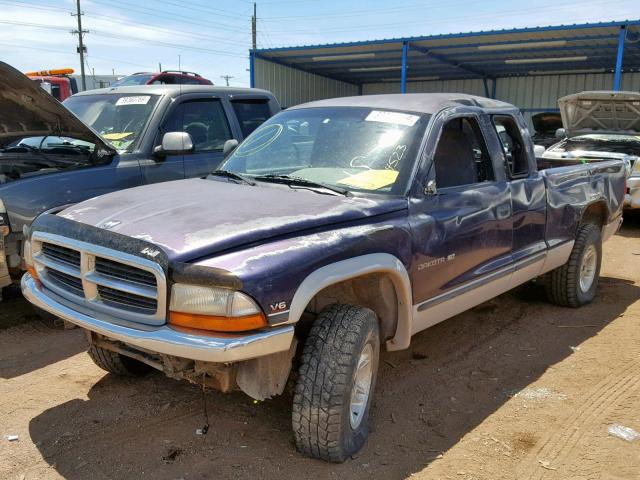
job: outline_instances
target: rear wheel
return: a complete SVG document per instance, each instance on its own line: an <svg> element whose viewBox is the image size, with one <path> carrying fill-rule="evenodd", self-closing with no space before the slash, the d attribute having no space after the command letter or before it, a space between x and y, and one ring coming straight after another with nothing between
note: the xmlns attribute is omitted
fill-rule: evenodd
<svg viewBox="0 0 640 480"><path fill-rule="evenodd" d="M576 237L573 249L566 264L546 274L545 284L549 300L556 304L575 308L591 302L595 296L600 272L602 252L601 232L599 226L592 224L586 224L581 226Z"/></svg>
<svg viewBox="0 0 640 480"><path fill-rule="evenodd" d="M97 366L111 373L122 376L141 376L145 375L151 371L152 367L144 363L116 352L99 347L95 345L91 345L88 350L89 356Z"/></svg>
<svg viewBox="0 0 640 480"><path fill-rule="evenodd" d="M369 435L369 417L378 366L380 343L377 316L370 310L359 306L334 304L323 309L314 322L304 347L293 403L292 423L297 449L303 453L320 459L340 463L361 449Z"/></svg>

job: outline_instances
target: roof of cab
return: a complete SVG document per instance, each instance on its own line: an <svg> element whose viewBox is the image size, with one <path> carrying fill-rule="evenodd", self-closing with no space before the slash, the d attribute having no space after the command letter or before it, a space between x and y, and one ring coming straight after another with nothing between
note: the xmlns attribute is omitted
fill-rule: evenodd
<svg viewBox="0 0 640 480"><path fill-rule="evenodd" d="M214 94L245 95L251 94L256 95L263 95L274 99L273 94L266 90L251 88L228 87L209 85L138 85L134 86L110 87L99 89L89 90L77 93L75 96L79 96L101 94L128 94L143 95L147 94L156 95L164 95L174 97L184 94L201 93Z"/></svg>
<svg viewBox="0 0 640 480"><path fill-rule="evenodd" d="M369 95L337 98L315 101L291 107L291 109L318 107L364 107L417 112L431 114L435 113L447 107L464 105L490 109L512 109L517 108L506 102L460 93L420 93L418 94L397 94Z"/></svg>

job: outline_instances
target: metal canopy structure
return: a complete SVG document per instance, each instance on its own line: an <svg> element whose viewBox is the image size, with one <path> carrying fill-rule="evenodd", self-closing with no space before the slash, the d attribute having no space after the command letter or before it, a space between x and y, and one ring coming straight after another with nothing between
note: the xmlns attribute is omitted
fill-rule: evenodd
<svg viewBox="0 0 640 480"><path fill-rule="evenodd" d="M485 96L495 98L495 85L498 78L520 76L615 72L613 89L619 90L622 72L640 71L640 20L512 29L389 39L320 45L261 49L251 52L250 67L251 86L254 85L254 60L258 58L298 70L354 85L361 89L363 84L392 82L400 83L400 92L406 92L407 82L474 78L484 80Z"/></svg>

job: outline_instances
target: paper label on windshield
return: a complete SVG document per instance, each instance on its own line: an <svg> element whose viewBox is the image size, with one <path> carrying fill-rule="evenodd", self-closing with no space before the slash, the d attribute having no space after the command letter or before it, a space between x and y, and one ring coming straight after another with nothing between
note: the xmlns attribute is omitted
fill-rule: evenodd
<svg viewBox="0 0 640 480"><path fill-rule="evenodd" d="M367 170L365 171L352 175L338 181L337 183L368 190L377 190L393 184L395 182L398 175L398 171L392 170Z"/></svg>
<svg viewBox="0 0 640 480"><path fill-rule="evenodd" d="M412 126L416 123L420 116L395 112L373 110L369 114L365 119L367 121L371 121L378 122L395 124L399 125Z"/></svg>
<svg viewBox="0 0 640 480"><path fill-rule="evenodd" d="M115 105L117 106L130 105L143 105L147 104L151 97L149 96L129 96L125 97L122 97L118 99Z"/></svg>
<svg viewBox="0 0 640 480"><path fill-rule="evenodd" d="M131 135L135 132L122 132L120 133L111 133L103 134L102 137L107 139L108 140L112 141L121 140Z"/></svg>

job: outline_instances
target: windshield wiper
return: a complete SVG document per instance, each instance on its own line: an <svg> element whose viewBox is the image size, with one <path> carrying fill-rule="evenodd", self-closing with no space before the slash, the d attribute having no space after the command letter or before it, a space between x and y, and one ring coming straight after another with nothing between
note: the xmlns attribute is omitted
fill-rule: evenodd
<svg viewBox="0 0 640 480"><path fill-rule="evenodd" d="M228 178L232 180L235 180L248 185L255 186L256 183L239 174L225 170L215 170L210 173L210 175Z"/></svg>
<svg viewBox="0 0 640 480"><path fill-rule="evenodd" d="M348 190L318 182L313 181L300 177L285 175L270 174L266 175L254 176L255 180L286 184L293 188L293 187L298 186L303 188L320 189L328 190L335 193L346 196L350 196L351 192Z"/></svg>

